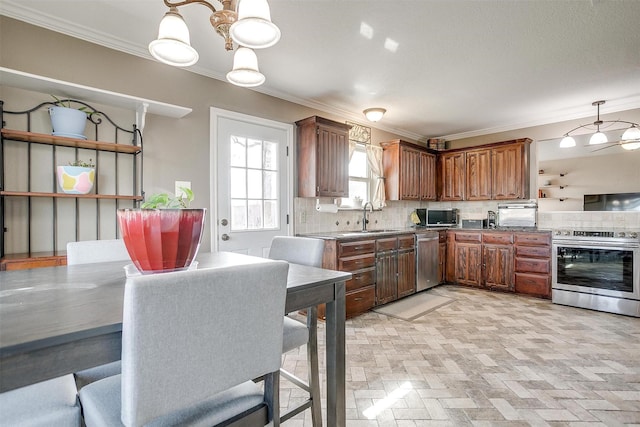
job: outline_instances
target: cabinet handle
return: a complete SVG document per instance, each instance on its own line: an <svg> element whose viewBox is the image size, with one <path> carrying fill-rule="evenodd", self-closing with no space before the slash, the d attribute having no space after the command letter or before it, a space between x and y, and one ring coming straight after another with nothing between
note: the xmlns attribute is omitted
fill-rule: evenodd
<svg viewBox="0 0 640 427"><path fill-rule="evenodd" d="M354 301L359 301L363 300L363 297L358 297L354 298Z"/></svg>

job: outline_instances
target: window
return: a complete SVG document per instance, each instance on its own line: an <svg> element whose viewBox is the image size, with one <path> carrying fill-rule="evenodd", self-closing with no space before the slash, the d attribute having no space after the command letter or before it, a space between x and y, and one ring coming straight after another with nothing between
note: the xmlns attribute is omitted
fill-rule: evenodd
<svg viewBox="0 0 640 427"><path fill-rule="evenodd" d="M347 207L361 208L363 202L370 200L370 186L371 178L364 144L357 144L349 163L349 198L343 198L340 206ZM356 202L359 197L360 203Z"/></svg>

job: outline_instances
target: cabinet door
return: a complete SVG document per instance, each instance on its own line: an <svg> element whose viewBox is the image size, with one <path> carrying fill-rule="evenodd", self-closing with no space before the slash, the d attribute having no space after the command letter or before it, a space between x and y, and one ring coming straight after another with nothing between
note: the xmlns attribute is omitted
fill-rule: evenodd
<svg viewBox="0 0 640 427"><path fill-rule="evenodd" d="M482 262L482 255L481 244L463 243L456 243L454 254L455 260L454 281L461 284L476 286L480 286L481 282Z"/></svg>
<svg viewBox="0 0 640 427"><path fill-rule="evenodd" d="M317 192L317 196L340 197L348 197L348 163L349 159L348 150L348 133L342 130L323 125L318 125L317 130L317 168L316 172Z"/></svg>
<svg viewBox="0 0 640 427"><path fill-rule="evenodd" d="M488 149L484 150L471 151L466 153L466 183L465 196L466 200L490 200L492 196L491 179L491 150Z"/></svg>
<svg viewBox="0 0 640 427"><path fill-rule="evenodd" d="M438 262L438 273L439 283L444 283L446 280L446 261L447 243L439 243Z"/></svg>
<svg viewBox="0 0 640 427"><path fill-rule="evenodd" d="M525 176L524 153L524 144L518 143L492 149L492 187L493 199L518 199L527 198L527 189L528 176Z"/></svg>
<svg viewBox="0 0 640 427"><path fill-rule="evenodd" d="M401 166L400 173L400 196L401 200L420 200L420 151L411 149L406 147L401 147L400 154L400 162Z"/></svg>
<svg viewBox="0 0 640 427"><path fill-rule="evenodd" d="M397 251L391 251L379 252L376 256L376 305L380 305L397 299Z"/></svg>
<svg viewBox="0 0 640 427"><path fill-rule="evenodd" d="M420 155L420 200L436 200L437 196L436 185L436 157L434 154L421 152Z"/></svg>
<svg viewBox="0 0 640 427"><path fill-rule="evenodd" d="M510 245L491 245L485 244L483 247L483 268L484 270L483 285L488 288L499 289L507 291L513 291L514 285L513 272L514 264L513 247Z"/></svg>
<svg viewBox="0 0 640 427"><path fill-rule="evenodd" d="M416 287L416 265L415 250L413 249L398 250L397 261L398 266L397 283L397 296L398 298L415 293Z"/></svg>
<svg viewBox="0 0 640 427"><path fill-rule="evenodd" d="M465 152L460 152L458 153L446 153L441 156L441 164L440 177L441 187L440 200L445 201L464 200L465 170Z"/></svg>

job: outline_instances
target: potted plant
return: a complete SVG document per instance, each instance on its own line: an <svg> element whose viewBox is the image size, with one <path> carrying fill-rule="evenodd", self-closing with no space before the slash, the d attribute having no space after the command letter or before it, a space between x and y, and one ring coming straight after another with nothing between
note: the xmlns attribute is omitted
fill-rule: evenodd
<svg viewBox="0 0 640 427"><path fill-rule="evenodd" d="M92 114L97 114L94 110L84 105L77 108L73 108L71 102L73 101L68 99L62 100L53 95L52 96L55 100L52 107L48 108L53 130L53 135L82 139L86 139L84 133L86 125L87 117Z"/></svg>
<svg viewBox="0 0 640 427"><path fill-rule="evenodd" d="M59 187L64 193L71 194L88 194L93 188L95 177L95 163L94 165L91 158L89 161L78 160L71 162L67 165L63 166L57 166L57 179Z"/></svg>
<svg viewBox="0 0 640 427"><path fill-rule="evenodd" d="M185 270L190 267L197 254L199 248L204 225L206 209L192 209L188 207L194 198L193 192L186 188L180 188L185 197L178 197L165 193L152 195L139 209L119 209L117 213L121 234L134 265L143 274Z"/></svg>

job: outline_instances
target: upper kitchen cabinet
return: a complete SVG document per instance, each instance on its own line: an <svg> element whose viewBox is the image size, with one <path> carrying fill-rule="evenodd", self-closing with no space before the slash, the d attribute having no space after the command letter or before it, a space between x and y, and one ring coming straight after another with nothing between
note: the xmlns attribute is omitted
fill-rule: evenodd
<svg viewBox="0 0 640 427"><path fill-rule="evenodd" d="M297 132L298 197L348 197L349 131L352 126L317 116L313 116L296 122Z"/></svg>
<svg viewBox="0 0 640 427"><path fill-rule="evenodd" d="M436 156L420 146L400 140L394 140L388 142L380 143L384 150L383 157L383 164L386 196L388 200L436 200Z"/></svg>
<svg viewBox="0 0 640 427"><path fill-rule="evenodd" d="M498 200L511 199L529 199L529 163L530 139L519 139L498 147L492 148L492 199Z"/></svg>
<svg viewBox="0 0 640 427"><path fill-rule="evenodd" d="M525 138L478 146L468 149L455 149L440 154L440 200L446 201L459 200L498 200L525 199L529 197L529 149L531 140Z"/></svg>
<svg viewBox="0 0 640 427"><path fill-rule="evenodd" d="M459 201L464 200L465 180L465 167L466 161L465 156L465 152L440 153L439 160L439 200L444 201Z"/></svg>

